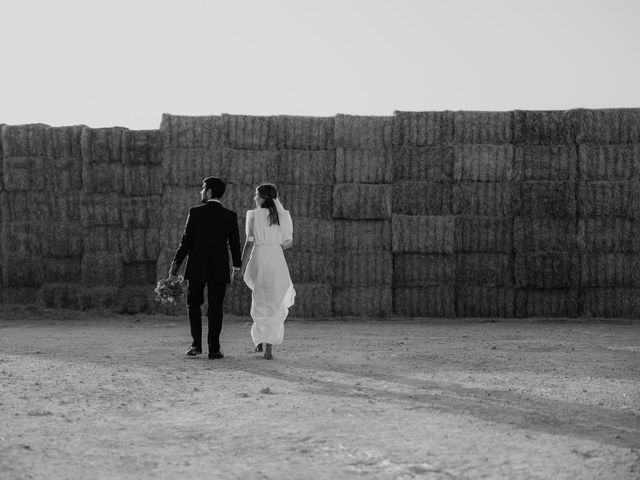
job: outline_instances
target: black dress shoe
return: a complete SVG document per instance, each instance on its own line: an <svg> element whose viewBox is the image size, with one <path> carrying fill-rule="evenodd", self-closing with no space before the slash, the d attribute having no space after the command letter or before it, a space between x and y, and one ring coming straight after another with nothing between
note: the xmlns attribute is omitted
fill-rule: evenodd
<svg viewBox="0 0 640 480"><path fill-rule="evenodd" d="M217 352L209 352L208 357L208 359L220 359L224 357L223 353L219 351Z"/></svg>
<svg viewBox="0 0 640 480"><path fill-rule="evenodd" d="M199 350L197 347L191 346L185 354L187 356L194 356L201 355L202 353L202 349L200 348Z"/></svg>

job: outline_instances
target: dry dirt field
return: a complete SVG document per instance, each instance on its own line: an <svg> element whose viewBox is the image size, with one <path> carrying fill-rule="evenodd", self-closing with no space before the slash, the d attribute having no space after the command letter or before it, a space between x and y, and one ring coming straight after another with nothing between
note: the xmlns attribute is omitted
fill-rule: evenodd
<svg viewBox="0 0 640 480"><path fill-rule="evenodd" d="M224 360L184 359L183 352L190 342L186 317L136 316L41 310L35 307L2 307L0 314L0 479L143 479L147 478L266 479L477 479L640 479L640 323L622 322L439 320L341 321L288 321L284 344L274 350L275 360L267 361L251 350L248 319L226 316L222 336Z"/></svg>

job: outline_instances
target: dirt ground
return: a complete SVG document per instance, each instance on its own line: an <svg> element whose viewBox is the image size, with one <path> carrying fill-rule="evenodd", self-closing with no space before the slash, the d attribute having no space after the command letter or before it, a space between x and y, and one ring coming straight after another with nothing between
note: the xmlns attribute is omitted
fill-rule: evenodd
<svg viewBox="0 0 640 480"><path fill-rule="evenodd" d="M388 321L287 321L284 344L274 349L275 361L266 361L252 350L249 319L226 316L222 334L224 360L185 359L184 352L190 341L186 317L136 316L41 310L35 307L1 307L0 312L0 479L133 479L156 478L255 479L458 479L640 479L640 323L594 322L392 320Z"/></svg>

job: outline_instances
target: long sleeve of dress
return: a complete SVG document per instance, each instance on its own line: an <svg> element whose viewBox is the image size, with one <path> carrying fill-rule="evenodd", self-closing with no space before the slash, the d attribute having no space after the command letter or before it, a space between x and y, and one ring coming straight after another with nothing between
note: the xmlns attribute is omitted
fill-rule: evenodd
<svg viewBox="0 0 640 480"><path fill-rule="evenodd" d="M285 210L283 217L280 221L280 225L282 230L283 241L293 240L293 225L291 216L289 211Z"/></svg>

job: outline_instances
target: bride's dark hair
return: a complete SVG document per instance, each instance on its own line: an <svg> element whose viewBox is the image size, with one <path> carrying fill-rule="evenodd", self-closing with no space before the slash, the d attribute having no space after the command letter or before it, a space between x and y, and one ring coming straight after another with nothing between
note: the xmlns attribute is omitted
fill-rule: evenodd
<svg viewBox="0 0 640 480"><path fill-rule="evenodd" d="M278 193L275 186L271 184L262 184L257 187L258 194L262 200L261 207L269 209L269 214L268 216L270 225L277 224L279 225L279 217L274 201L277 197Z"/></svg>

